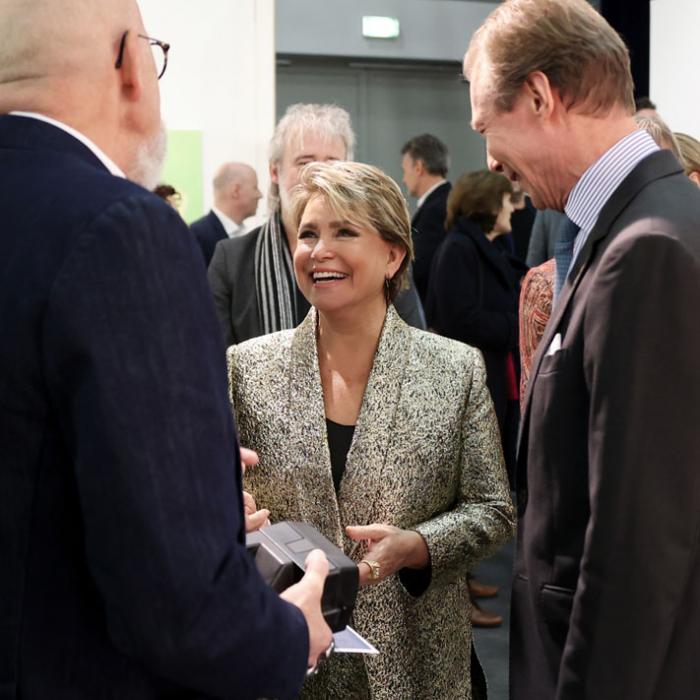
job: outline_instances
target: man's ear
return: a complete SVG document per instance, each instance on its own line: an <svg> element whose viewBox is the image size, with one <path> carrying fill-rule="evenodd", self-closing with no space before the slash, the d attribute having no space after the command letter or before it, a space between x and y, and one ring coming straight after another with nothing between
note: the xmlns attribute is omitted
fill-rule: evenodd
<svg viewBox="0 0 700 700"><path fill-rule="evenodd" d="M696 171L692 171L688 176L691 181L697 186L700 187L700 172Z"/></svg>
<svg viewBox="0 0 700 700"><path fill-rule="evenodd" d="M124 39L124 46L122 54L122 62L119 70L121 78L121 84L122 94L130 101L135 102L141 99L144 89L143 79L145 66L144 65L143 54L138 46L139 38L136 32L128 31Z"/></svg>
<svg viewBox="0 0 700 700"><path fill-rule="evenodd" d="M269 164L269 172L271 181L278 185L279 185L279 163L270 161Z"/></svg>
<svg viewBox="0 0 700 700"><path fill-rule="evenodd" d="M530 103L533 113L539 116L549 116L554 109L555 103L555 95L551 85L547 76L540 71L534 71L528 75L523 86L524 94Z"/></svg>
<svg viewBox="0 0 700 700"><path fill-rule="evenodd" d="M231 193L232 198L237 199L238 199L240 195L241 185L239 182L234 182L231 187L230 193Z"/></svg>

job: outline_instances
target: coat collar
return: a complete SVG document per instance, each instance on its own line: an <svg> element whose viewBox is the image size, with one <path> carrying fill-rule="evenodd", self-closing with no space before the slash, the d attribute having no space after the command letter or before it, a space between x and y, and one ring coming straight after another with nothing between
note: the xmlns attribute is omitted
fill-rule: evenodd
<svg viewBox="0 0 700 700"><path fill-rule="evenodd" d="M66 131L45 121L29 117L9 114L0 116L0 147L7 147L28 150L43 150L65 152L69 153L100 169L108 171L109 169L89 147Z"/></svg>
<svg viewBox="0 0 700 700"><path fill-rule="evenodd" d="M337 498L334 491L317 348L317 312L314 307L293 334L289 385L290 415L299 416L290 427L293 441L298 444L305 458L319 465L322 482L314 484L314 489L328 504L328 521L324 525L325 534L348 552L353 545L343 534L344 525L364 525L385 520L383 505L387 500L382 490L382 474L387 467L386 460L411 344L410 329L400 318L392 305L388 310L364 395Z"/></svg>
<svg viewBox="0 0 700 700"><path fill-rule="evenodd" d="M418 210L431 198L434 193L440 192L442 187L449 184L447 180L443 178L443 180L435 184L424 193L418 200L417 205Z"/></svg>
<svg viewBox="0 0 700 700"><path fill-rule="evenodd" d="M428 204L433 201L440 198L444 198L446 199L451 189L451 184L449 180L445 180L428 193L424 200L417 207L412 218L412 225L415 221L425 209Z"/></svg>
<svg viewBox="0 0 700 700"><path fill-rule="evenodd" d="M511 288L514 286L514 275L509 272L508 267L510 264L507 259L486 236L480 227L466 217L460 217L453 225L452 230L455 230L458 235L466 235L473 242L481 256L497 273L505 285Z"/></svg>
<svg viewBox="0 0 700 700"><path fill-rule="evenodd" d="M217 215L212 208L207 215L207 217L211 226L216 232L217 236L219 236L219 239L224 238L228 238L227 232L223 224L220 219Z"/></svg>
<svg viewBox="0 0 700 700"><path fill-rule="evenodd" d="M628 175L602 209L598 219L565 282L534 357L529 383L525 397L518 446L518 458L522 457L524 438L528 424L534 383L542 361L568 309L572 303L574 294L590 265L600 242L611 236L611 228L620 214L646 185L655 180L682 172L681 168L674 156L665 149L651 154L639 163L632 172Z"/></svg>

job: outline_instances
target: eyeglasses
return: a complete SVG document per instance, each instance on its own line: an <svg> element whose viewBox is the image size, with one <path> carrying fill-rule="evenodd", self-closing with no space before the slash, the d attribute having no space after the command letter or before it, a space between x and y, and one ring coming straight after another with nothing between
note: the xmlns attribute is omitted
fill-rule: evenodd
<svg viewBox="0 0 700 700"><path fill-rule="evenodd" d="M167 67L168 53L171 46L167 43L138 33L137 37L147 40L152 48L153 56L156 67L158 81L163 75ZM126 38L128 33L128 29L121 38L118 56L114 68L118 69L122 67Z"/></svg>

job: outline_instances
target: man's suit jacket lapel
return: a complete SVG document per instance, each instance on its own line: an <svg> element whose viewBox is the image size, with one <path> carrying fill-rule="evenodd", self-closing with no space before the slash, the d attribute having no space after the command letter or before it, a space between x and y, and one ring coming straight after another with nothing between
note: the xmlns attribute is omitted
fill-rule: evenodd
<svg viewBox="0 0 700 700"><path fill-rule="evenodd" d="M526 392L518 443L518 462L524 459L533 390L542 361L556 334L582 279L589 267L599 244L610 235L612 225L620 214L645 185L654 180L679 172L679 164L670 152L659 151L645 158L622 183L604 206L593 229L589 235L566 280L548 322L534 358L530 379Z"/></svg>
<svg viewBox="0 0 700 700"><path fill-rule="evenodd" d="M211 239L214 245L220 240L227 238L226 230L218 217L213 210L210 210L208 217L212 234Z"/></svg>
<svg viewBox="0 0 700 700"><path fill-rule="evenodd" d="M391 503L391 494L384 494L382 476L391 444L391 439L411 343L408 329L392 306L388 312L363 399L352 443L348 454L345 472L340 486L339 499L341 521L346 524L366 525L387 520L385 506Z"/></svg>
<svg viewBox="0 0 700 700"><path fill-rule="evenodd" d="M425 211L425 207L434 193L430 193L432 194L416 209L411 219L411 228L417 227Z"/></svg>
<svg viewBox="0 0 700 700"><path fill-rule="evenodd" d="M432 192L430 193L421 206L417 208L412 217L411 222L411 226L414 227L418 224L422 214L425 210L427 205L433 200L441 196L445 188L449 188L450 184L448 181L445 181Z"/></svg>
<svg viewBox="0 0 700 700"><path fill-rule="evenodd" d="M420 218L422 207L419 207L414 213L411 219L411 227L413 230L416 226L416 225Z"/></svg>

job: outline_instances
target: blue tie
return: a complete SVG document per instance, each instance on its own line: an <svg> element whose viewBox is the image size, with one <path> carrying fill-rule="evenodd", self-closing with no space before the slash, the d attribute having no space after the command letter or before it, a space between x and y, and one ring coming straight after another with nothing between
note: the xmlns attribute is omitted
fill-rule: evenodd
<svg viewBox="0 0 700 700"><path fill-rule="evenodd" d="M556 278L555 285L554 298L557 299L566 279L573 257L574 243L577 235L580 229L571 219L565 217L560 226L558 239L555 245Z"/></svg>

